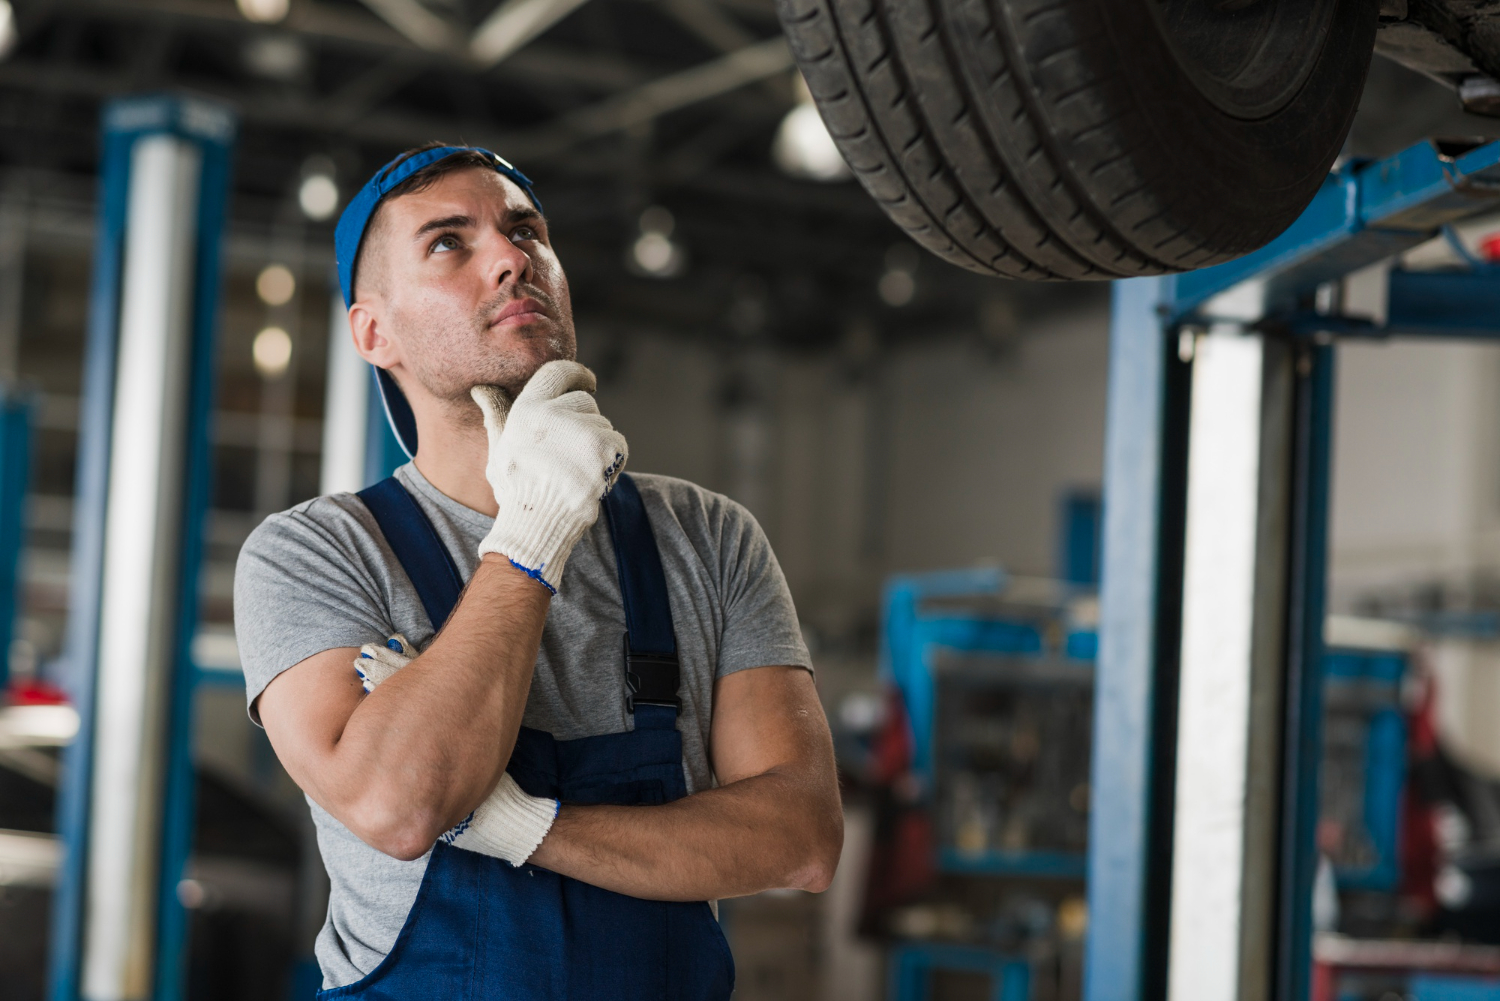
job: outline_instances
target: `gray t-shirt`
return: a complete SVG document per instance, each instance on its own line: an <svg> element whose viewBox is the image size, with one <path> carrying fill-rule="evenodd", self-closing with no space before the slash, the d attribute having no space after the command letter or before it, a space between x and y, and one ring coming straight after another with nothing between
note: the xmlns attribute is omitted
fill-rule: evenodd
<svg viewBox="0 0 1500 1001"><path fill-rule="evenodd" d="M418 597L363 503L350 493L314 499L264 521L241 549L236 571L234 602L236 631L252 718L257 697L279 673L322 651L380 641L399 631L422 650L434 633ZM653 528L665 571L681 666L679 726L688 793L712 787L713 777L707 754L714 678L762 665L812 666L782 572L760 527L741 505L680 479L633 473ZM631 729L624 701L622 646L625 623L611 539L602 516L572 551L547 619L523 722L563 740ZM399 861L371 848L309 798L331 890L328 917L315 945L326 987L349 985L371 971L392 947L418 891L428 860ZM409 463L395 473L427 514L466 580L477 567L476 548L494 521L442 494Z"/></svg>

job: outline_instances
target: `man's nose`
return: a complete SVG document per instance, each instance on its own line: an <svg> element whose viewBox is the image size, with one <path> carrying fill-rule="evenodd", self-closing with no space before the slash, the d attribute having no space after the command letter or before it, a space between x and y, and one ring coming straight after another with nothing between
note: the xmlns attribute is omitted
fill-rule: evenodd
<svg viewBox="0 0 1500 1001"><path fill-rule="evenodd" d="M491 258L489 268L489 277L492 284L498 288L509 282L525 283L531 279L532 260L527 253L503 235L498 235L496 239L495 250Z"/></svg>

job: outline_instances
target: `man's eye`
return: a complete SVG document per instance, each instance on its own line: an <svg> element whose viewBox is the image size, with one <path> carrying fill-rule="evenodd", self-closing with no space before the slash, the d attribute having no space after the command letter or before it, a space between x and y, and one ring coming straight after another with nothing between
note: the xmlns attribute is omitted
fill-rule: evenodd
<svg viewBox="0 0 1500 1001"><path fill-rule="evenodd" d="M432 245L432 252L442 252L451 251L459 249L461 245L459 241L456 237L450 235L441 237Z"/></svg>
<svg viewBox="0 0 1500 1001"><path fill-rule="evenodd" d="M538 235L532 227L523 225L518 227L512 234L512 241L535 241L539 239Z"/></svg>

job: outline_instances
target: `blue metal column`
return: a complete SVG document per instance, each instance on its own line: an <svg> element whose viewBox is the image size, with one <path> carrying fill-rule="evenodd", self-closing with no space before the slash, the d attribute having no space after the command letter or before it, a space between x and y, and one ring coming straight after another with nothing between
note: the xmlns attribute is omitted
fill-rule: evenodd
<svg viewBox="0 0 1500 1001"><path fill-rule="evenodd" d="M1334 402L1335 349L1330 345L1300 344L1293 404L1288 605L1286 624L1285 709L1283 719L1280 873L1277 944L1276 997L1282 1001L1304 1001L1310 993L1313 889L1318 859L1316 832L1319 809L1319 778L1322 758L1325 602Z"/></svg>
<svg viewBox="0 0 1500 1001"><path fill-rule="evenodd" d="M49 994L53 1001L180 997L183 918L174 893L191 841L191 640L197 620L201 528L211 485L209 423L212 410L221 244L235 124L226 108L194 99L146 97L117 100L105 108L99 211L83 388L71 581L67 687L81 718L80 734L66 757L58 829L65 849L54 905ZM103 682L141 702L141 778L146 796L114 788L101 770L101 703L96 697ZM140 568L127 556L133 541L126 527L140 523L153 535L151 582L131 598L150 612L130 617L115 588ZM132 845L128 853L91 837L94 803L122 799L143 810L140 823L117 834ZM142 487L139 470L112 461L120 448L142 450L160 478ZM104 702L113 720L129 720L128 707ZM139 673L144 689L118 688Z"/></svg>
<svg viewBox="0 0 1500 1001"><path fill-rule="evenodd" d="M21 555L25 539L25 506L30 476L32 405L27 396L12 389L0 389L0 703L9 684L9 658L22 596Z"/></svg>
<svg viewBox="0 0 1500 1001"><path fill-rule="evenodd" d="M1169 304L1169 279L1139 279L1116 283L1113 290L1104 487L1103 566L1094 725L1088 885L1090 928L1085 951L1085 1001L1133 1001L1164 996L1165 986L1166 913L1169 896L1173 728L1175 716L1175 670L1180 622L1182 542L1189 366L1179 360L1163 332L1163 311Z"/></svg>

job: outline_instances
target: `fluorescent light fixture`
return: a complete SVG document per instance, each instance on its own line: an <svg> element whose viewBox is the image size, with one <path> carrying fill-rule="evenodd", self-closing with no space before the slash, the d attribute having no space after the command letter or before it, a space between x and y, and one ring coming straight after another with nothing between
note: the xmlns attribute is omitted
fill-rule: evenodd
<svg viewBox="0 0 1500 1001"><path fill-rule="evenodd" d="M290 0L237 0L237 5L241 14L248 20L258 23L275 23L284 19L289 12Z"/></svg>
<svg viewBox="0 0 1500 1001"><path fill-rule="evenodd" d="M15 23L14 10L9 0L0 0L0 58L7 57L19 41L19 34Z"/></svg>
<svg viewBox="0 0 1500 1001"><path fill-rule="evenodd" d="M307 50L297 38L282 34L265 34L248 40L241 53L247 69L256 74L273 80L286 81L296 80L307 69L309 58Z"/></svg>
<svg viewBox="0 0 1500 1001"><path fill-rule="evenodd" d="M269 306L281 306L290 301L296 290L296 279L288 267L278 263L273 263L265 267L259 274L256 281L256 291L262 302Z"/></svg>
<svg viewBox="0 0 1500 1001"><path fill-rule="evenodd" d="M322 172L313 172L304 177L299 187L298 196L299 205L305 216L314 221L325 221L333 216L338 207L339 193L336 183L330 174Z"/></svg>
<svg viewBox="0 0 1500 1001"><path fill-rule="evenodd" d="M285 329L277 326L268 326L256 334L252 347L252 355L256 369L264 379L273 380L285 375L291 359L293 347L291 337Z"/></svg>
<svg viewBox="0 0 1500 1001"><path fill-rule="evenodd" d="M911 243L900 243L889 247L886 256L886 269L877 283L877 291L884 304L893 307L901 307L910 303L914 297L917 289L915 276L920 260L920 254Z"/></svg>
<svg viewBox="0 0 1500 1001"><path fill-rule="evenodd" d="M916 285L914 276L909 272L898 269L889 269L879 279L877 290L882 301L891 307L901 307L909 304L915 295Z"/></svg>
<svg viewBox="0 0 1500 1001"><path fill-rule="evenodd" d="M631 246L626 265L634 272L656 278L669 278L679 276L686 268L686 256L681 246L670 238L675 228L675 220L670 211L661 206L651 206L642 213L639 222L640 234Z"/></svg>
<svg viewBox="0 0 1500 1001"><path fill-rule="evenodd" d="M64 746L70 743L79 731L79 716L72 706L64 705L23 705L0 709L0 748L14 747Z"/></svg>
<svg viewBox="0 0 1500 1001"><path fill-rule="evenodd" d="M790 176L821 182L834 182L850 179L852 173L833 140L816 107L810 100L799 104L787 113L778 129L772 148L772 157L778 168Z"/></svg>

